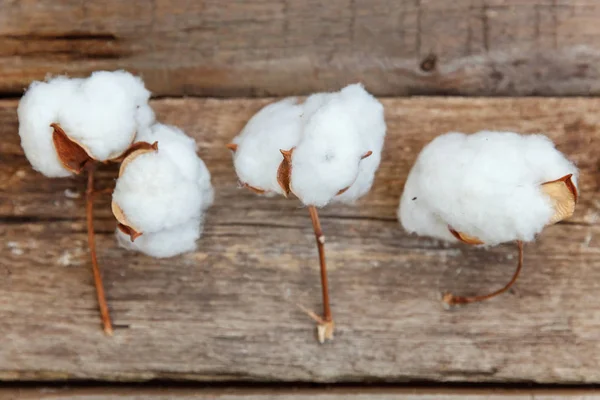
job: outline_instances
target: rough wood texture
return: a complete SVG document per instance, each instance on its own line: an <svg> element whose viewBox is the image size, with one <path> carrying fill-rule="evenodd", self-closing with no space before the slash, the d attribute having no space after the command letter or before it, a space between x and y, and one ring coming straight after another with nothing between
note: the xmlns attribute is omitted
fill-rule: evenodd
<svg viewBox="0 0 600 400"><path fill-rule="evenodd" d="M222 0L110 0L99 2L72 0L0 0L0 93L16 95L34 79L41 79L48 73L85 74L97 69L126 68L143 74L150 88L158 95L262 96L295 94L338 87L360 79L374 92L381 95L442 94L485 95L577 95L600 94L600 3L595 0L279 0L230 1L224 6Z"/></svg>
<svg viewBox="0 0 600 400"><path fill-rule="evenodd" d="M496 390L492 389L480 390L457 390L368 388L356 387L357 388L333 389L320 388L310 389L212 389L114 388L62 389L51 388L41 389L0 389L0 400L160 400L272 400L276 399L287 400L437 400L555 400L563 399L570 400L600 400L600 395L592 390Z"/></svg>
<svg viewBox="0 0 600 400"><path fill-rule="evenodd" d="M226 145L252 114L271 100L161 100L153 103L161 120L177 124L199 140L201 154L212 173L217 195L198 252L169 260L157 260L118 249L112 235L115 226L107 197L97 203L98 252L117 334L110 340L101 333L86 244L84 204L84 179L47 179L32 171L19 146L14 100L0 102L0 338L0 380L106 379L128 381L154 379L297 381L343 382L372 380L401 381L411 380L472 381L600 382L600 298L597 294L600 277L600 99L473 99L416 98L410 100L384 99L389 129L383 160L372 192L356 207L329 206L321 212L327 252L333 311L337 324L336 341L321 347L315 341L313 323L295 304L320 310L318 261L309 214L296 201L279 198L262 198L239 188ZM485 250L406 235L396 221L396 206L409 169L421 147L437 135L450 130L476 131L485 128L547 133L581 168L581 201L572 220L547 229L537 242L526 246L524 273L511 293L485 303L448 311L440 304L440 293L448 289L467 294L486 292L507 283L516 265L514 244ZM101 171L99 187L109 186L117 171Z"/></svg>

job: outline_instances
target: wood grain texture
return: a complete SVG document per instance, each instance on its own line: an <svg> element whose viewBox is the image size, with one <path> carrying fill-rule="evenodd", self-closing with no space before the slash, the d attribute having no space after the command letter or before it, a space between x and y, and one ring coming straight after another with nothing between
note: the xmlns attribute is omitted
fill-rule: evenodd
<svg viewBox="0 0 600 400"><path fill-rule="evenodd" d="M217 196L196 253L160 261L119 249L113 239L114 224L107 197L97 202L98 251L116 332L112 340L102 336L87 252L83 195L84 179L47 179L31 170L19 146L14 100L0 102L0 366L0 380L90 379L132 381L152 379L341 382L432 380L438 381L583 383L600 382L600 282L600 99L502 99L416 98L408 100L384 99L389 130L381 166L373 190L356 207L330 206L320 212L326 243L333 311L337 327L335 342L321 347L315 342L313 322L295 305L321 310L317 252L308 212L293 200L260 197L239 188L226 145L253 113L272 100L160 100L153 103L161 121L177 124L199 141L199 152L212 173ZM511 277L517 257L513 244L484 250L406 235L395 218L398 201L411 164L425 143L450 129L473 132L484 128L546 133L581 167L581 199L573 219L547 229L536 243L525 246L525 269L513 292L488 302L448 311L441 306L440 293L447 290L473 295L500 287ZM116 170L101 170L98 188L112 185Z"/></svg>
<svg viewBox="0 0 600 400"><path fill-rule="evenodd" d="M260 96L297 94L332 89L361 79L372 92L381 95L447 94L466 95L586 95L600 93L600 3L595 0L311 0L270 0L236 1L208 0L108 0L100 3L76 0L0 0L0 94L17 95L34 79L43 79L47 73L81 75L99 69L125 68L142 74L151 90L158 95Z"/></svg>
<svg viewBox="0 0 600 400"><path fill-rule="evenodd" d="M164 400L272 400L276 399L289 400L443 400L599 400L600 396L596 390L515 390L481 389L477 390L453 389L413 389L369 388L361 387L337 389L325 388L305 389L291 388L269 389L247 389L169 388L115 388L99 387L97 388L75 389L66 388L18 389L0 389L0 400Z"/></svg>

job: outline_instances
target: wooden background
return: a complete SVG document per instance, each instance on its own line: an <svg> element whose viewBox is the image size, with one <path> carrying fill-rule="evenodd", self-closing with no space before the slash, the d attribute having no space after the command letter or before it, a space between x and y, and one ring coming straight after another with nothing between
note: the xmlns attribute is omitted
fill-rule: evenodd
<svg viewBox="0 0 600 400"><path fill-rule="evenodd" d="M4 162L0 171L0 231L5 243L0 249L0 338L0 378L10 380L103 379L124 381L154 379L331 382L433 380L441 381L579 383L600 382L600 298L596 293L600 285L600 137L595 128L600 122L600 99L478 99L416 98L384 100L389 134L374 189L357 207L328 206L322 213L330 271L332 303L338 327L336 341L323 347L315 343L313 322L296 307L296 303L318 310L320 299L317 256L308 212L293 200L260 197L239 188L226 145L252 114L271 100L167 99L152 103L162 121L179 125L200 142L200 154L212 173L216 196L198 252L172 259L157 260L118 249L112 236L115 226L107 197L98 203L98 248L116 331L114 339L106 339L100 329L88 259L83 198L69 198L84 192L83 179L47 179L31 170L19 147L14 101L0 102L0 156ZM401 188L419 149L441 132L458 129L472 132L485 128L547 133L581 168L581 199L573 219L547 229L535 244L526 245L525 270L514 292L486 303L448 311L440 305L440 292L450 289L466 293L486 292L507 282L516 264L516 249L510 245L484 250L406 235L395 219ZM111 186L116 171L102 173L99 187Z"/></svg>
<svg viewBox="0 0 600 400"><path fill-rule="evenodd" d="M594 398L591 392L503 392L488 398L489 390L458 392L444 389L446 382L483 383L505 389L509 385L588 385L600 383L600 105L600 100L588 96L600 93L600 3L595 0L267 0L244 1L204 0L64 1L0 0L0 177L0 382L135 382L151 380L251 384L258 388L231 393L223 387L210 391L145 389L139 398L269 398L284 394L290 399L327 398L389 399L393 398L446 399ZM100 329L87 249L82 179L46 179L31 169L19 145L15 105L24 87L51 72L80 76L98 69L125 68L142 74L157 98L153 103L161 121L176 124L198 140L201 154L212 173L217 196L196 253L160 261L117 248L108 197L100 200L96 211L99 255L116 330L115 338L105 338ZM513 273L517 250L510 245L484 250L405 235L395 215L403 183L418 151L433 137L450 130L474 132L483 128L547 133L581 168L581 200L573 219L547 229L537 242L526 246L524 273L512 292L489 302L448 311L440 305L440 292L449 290L472 295L503 286ZM280 96L332 89L359 80L383 99L389 133L374 189L355 207L330 206L322 211L337 336L334 342L321 347L314 341L314 324L295 304L320 310L318 259L308 212L293 200L261 198L238 188L229 153L224 147L254 112L274 99L253 97ZM14 387L0 389L0 399L137 399L139 389L99 387L62 391ZM405 384L429 382L440 390L429 395L385 389L375 393L364 387L338 391L284 389L295 384ZM99 186L110 187L117 171L110 168L101 172ZM402 97L415 94L483 96L479 97ZM272 393L261 384L282 385L283 392ZM522 95L563 96L546 98L515 98Z"/></svg>
<svg viewBox="0 0 600 400"><path fill-rule="evenodd" d="M522 389L518 390L464 389L451 389L443 391L428 389L367 388L355 386L343 388L333 388L253 389L167 388L148 388L132 387L104 388L97 387L72 389L58 388L30 389L12 389L0 390L0 399L5 400L103 400L107 399L130 400L199 400L203 399L220 400L333 400L345 399L360 400L522 400L598 400L600 396L594 395L588 390L543 390Z"/></svg>
<svg viewBox="0 0 600 400"><path fill-rule="evenodd" d="M161 96L204 95L222 97L303 94L318 90L336 89L349 82L361 80L376 94L390 96L425 94L458 95L596 95L600 93L600 3L596 0L200 0L108 0L99 2L75 0L0 0L0 93L17 96L34 79L41 79L48 73L68 73L77 75L99 69L125 68L142 74L152 91Z"/></svg>

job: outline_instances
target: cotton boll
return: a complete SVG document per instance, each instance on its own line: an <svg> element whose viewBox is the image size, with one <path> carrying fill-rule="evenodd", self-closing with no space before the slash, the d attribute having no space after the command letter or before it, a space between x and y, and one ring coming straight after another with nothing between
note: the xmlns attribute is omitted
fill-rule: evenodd
<svg viewBox="0 0 600 400"><path fill-rule="evenodd" d="M199 219L203 211L211 205L213 200L213 190L210 184L210 175L204 164L197 156L195 150L195 142L180 130L172 126L156 124L151 130L143 135L144 139L158 141L158 150L145 152L138 156L135 152L124 161L113 195L113 204L124 213L128 226L144 235L172 228L185 223L192 219Z"/></svg>
<svg viewBox="0 0 600 400"><path fill-rule="evenodd" d="M64 77L53 78L45 82L36 82L32 83L20 102L18 110L19 122L19 131L23 148L28 159L35 169L50 177L63 177L73 174L61 162L53 142L53 129L50 125L54 123L58 124L69 140L81 146L92 159L103 161L119 156L130 146L136 133L145 129L154 121L154 114L148 103L149 93L145 88L142 80L124 71L109 72L101 71L93 73L91 77L86 79L71 79Z"/></svg>
<svg viewBox="0 0 600 400"><path fill-rule="evenodd" d="M362 155L359 134L352 117L347 111L343 102L333 99L316 111L305 126L303 137L294 150L292 156L291 191L306 205L324 206L343 189L353 184L357 176Z"/></svg>
<svg viewBox="0 0 600 400"><path fill-rule="evenodd" d="M398 213L401 222L406 231L448 240L455 240L448 227L476 238L488 245L517 240L530 241L547 225L554 212L551 201L541 190L541 184L572 174L577 177L577 169L554 146L547 138L541 135L523 136L514 133L485 131L470 135L451 133L438 137L423 149L411 171L405 185Z"/></svg>
<svg viewBox="0 0 600 400"><path fill-rule="evenodd" d="M265 107L250 120L239 136L234 139L234 166L241 182L255 191L288 195L288 188L306 205L323 206L332 201L351 202L368 192L372 184L375 172L380 162L380 155L386 130L382 105L360 85L349 86L338 92L312 94L300 105L293 99L286 99ZM292 151L285 161L280 151Z"/></svg>
<svg viewBox="0 0 600 400"><path fill-rule="evenodd" d="M319 94L311 96L307 99L306 107L310 109L308 121L306 121L302 138L293 153L291 183L292 190L305 204L323 206L331 201L352 202L368 192L372 185L375 172L379 165L386 129L383 106L358 83L346 87L339 92L331 94Z"/></svg>
<svg viewBox="0 0 600 400"><path fill-rule="evenodd" d="M214 194L210 180L211 176L204 162L196 155L197 145L194 139L188 136L180 129L174 126L156 123L148 130L146 130L138 136L138 141L144 141L150 143L159 142L159 152L163 152L178 168L179 172L188 180L196 184L202 196L201 209L204 210L212 205Z"/></svg>
<svg viewBox="0 0 600 400"><path fill-rule="evenodd" d="M320 257L322 277L326 275L323 240L316 206L324 206L338 197L342 201L352 201L368 191L372 183L375 170L379 163L385 128L382 106L359 85L333 93L320 93L309 96L303 104L297 104L294 99L287 99L265 107L250 120L240 135L228 146L233 152L235 170L242 183L255 191L267 191L288 196L293 193L303 203L308 206L315 233ZM311 317L317 321L317 335L320 342L333 339L334 324L329 305L326 281L323 285L324 313L322 318L310 312ZM361 167L361 162L376 153L373 163ZM350 192L343 198L345 192Z"/></svg>
<svg viewBox="0 0 600 400"><path fill-rule="evenodd" d="M137 132L141 131L153 122L154 115L147 103L151 93L145 88L142 80L124 71L99 71L93 73L90 77L82 81L78 88L59 109L57 121L69 137L84 147L95 160L103 161L117 157L123 153L132 143Z"/></svg>
<svg viewBox="0 0 600 400"><path fill-rule="evenodd" d="M371 155L365 158L360 161L358 175L351 187L342 194L335 197L333 200L341 202L353 202L364 195L371 189L374 179L376 171L380 164L386 129L383 105L373 96L366 91L362 85L358 84L346 86L341 92L350 113L355 117L361 144L362 156L371 151Z"/></svg>
<svg viewBox="0 0 600 400"><path fill-rule="evenodd" d="M171 160L157 153L142 154L129 164L118 180L114 195L114 199L126 216L132 227L141 232L153 232L180 224L184 222L200 210L202 195L195 182L185 179Z"/></svg>
<svg viewBox="0 0 600 400"><path fill-rule="evenodd" d="M129 236L117 229L116 234L118 242L125 249L141 252L152 257L163 258L175 256L187 252L194 251L197 247L196 242L200 237L202 229L202 222L198 219L193 219L183 224L171 228L153 233L144 234L132 242Z"/></svg>
<svg viewBox="0 0 600 400"><path fill-rule="evenodd" d="M156 257L169 257L194 250L201 233L203 212L212 204L214 194L210 181L210 174L202 161L196 154L196 143L181 130L169 125L155 124L148 130L143 131L137 139L151 143L157 142L158 150L141 150L139 154L133 153L124 160L122 168L113 196L113 207L117 206L126 219L129 227L142 234L133 241L130 236L117 229L116 235L122 247Z"/></svg>
<svg viewBox="0 0 600 400"><path fill-rule="evenodd" d="M21 145L27 158L32 165L34 169L49 177L65 177L73 174L63 167L56 152L52 138L53 129L49 125L57 121L58 114L62 106L75 92L81 81L77 79L69 79L65 77L58 77L46 82L33 82L29 87L20 101L17 109L19 124L19 134L21 138Z"/></svg>
<svg viewBox="0 0 600 400"><path fill-rule="evenodd" d="M233 155L234 165L236 172L241 182L257 189L272 193L283 194L283 190L277 182L277 169L282 160L280 149L289 149L295 146L300 136L302 127L301 118L303 107L297 104L295 98L289 98L266 106L251 118L242 131L233 141L237 148Z"/></svg>

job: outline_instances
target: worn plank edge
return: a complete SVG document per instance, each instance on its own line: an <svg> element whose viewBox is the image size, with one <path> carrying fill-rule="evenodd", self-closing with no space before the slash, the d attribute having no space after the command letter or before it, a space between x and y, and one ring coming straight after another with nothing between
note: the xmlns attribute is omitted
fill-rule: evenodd
<svg viewBox="0 0 600 400"><path fill-rule="evenodd" d="M158 387L150 388L130 386L126 387L105 387L100 386L87 388L25 387L0 388L0 400L75 400L110 399L128 400L145 399L156 400L161 399L218 399L222 400L237 399L285 399L289 400L322 399L330 400L349 399L389 400L393 399L418 400L460 400L464 399L475 400L497 399L516 400L548 400L559 399L584 400L600 399L600 392L592 388L586 389L571 389L553 388L535 389L477 388L433 388L413 387L401 388L379 387L366 387L362 386L338 388L327 387L303 388L290 387L268 388L176 388Z"/></svg>

